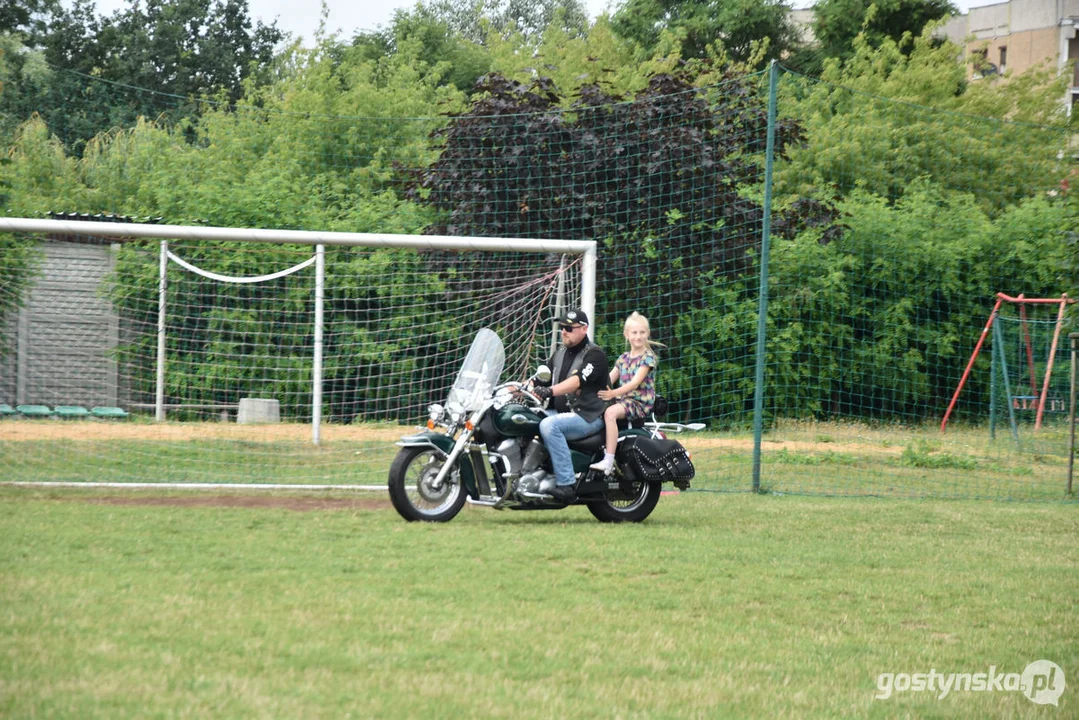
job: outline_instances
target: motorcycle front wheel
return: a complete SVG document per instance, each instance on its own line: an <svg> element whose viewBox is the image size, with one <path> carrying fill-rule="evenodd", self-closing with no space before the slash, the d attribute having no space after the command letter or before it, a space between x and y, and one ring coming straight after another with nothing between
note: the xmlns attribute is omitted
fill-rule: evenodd
<svg viewBox="0 0 1079 720"><path fill-rule="evenodd" d="M405 447L396 455L389 472L389 493L392 504L399 514L408 521L446 522L454 518L465 504L466 494L461 482L459 470L455 467L446 475L441 486L436 488L433 484L444 463L445 456L431 447Z"/></svg>
<svg viewBox="0 0 1079 720"><path fill-rule="evenodd" d="M627 493L620 491L609 491L604 501L588 503L587 507L596 519L602 522L616 523L625 522L640 522L649 516L659 501L662 484L658 482L636 482L631 484L631 492Z"/></svg>

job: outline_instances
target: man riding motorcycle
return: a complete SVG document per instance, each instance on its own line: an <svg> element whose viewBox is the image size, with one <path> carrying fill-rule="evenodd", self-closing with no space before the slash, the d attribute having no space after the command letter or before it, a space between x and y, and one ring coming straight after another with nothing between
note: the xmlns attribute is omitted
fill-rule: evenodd
<svg viewBox="0 0 1079 720"><path fill-rule="evenodd" d="M545 478L540 485L539 490L567 503L575 498L575 476L568 442L592 435L603 428L603 413L608 403L598 398L598 392L607 387L609 380L609 365L604 351L588 338L589 319L583 310L575 309L568 311L559 321L563 344L548 361L552 371L551 387L535 387L534 394L541 399L553 398L547 417L540 422L539 430L551 459L555 479Z"/></svg>
<svg viewBox="0 0 1079 720"><path fill-rule="evenodd" d="M603 449L603 436L586 417L601 418L602 403L592 403L607 369L605 355L591 351L584 335L588 319L577 310L564 316L566 346L551 358L561 380L541 391L542 400L532 388L535 381L549 386L554 377L550 367L540 365L529 382L500 381L505 364L505 350L499 335L488 327L479 329L446 397L446 404L429 405L426 428L402 437L388 474L389 497L398 513L408 521L446 522L454 518L467 503L498 509L521 510L557 510L582 505L600 522L642 522L656 508L664 482L686 490L695 472L687 452L678 442L664 439L664 433L703 429L703 423L664 423L654 417L642 426L621 430L614 473L605 476L588 469ZM546 419L564 439L595 428L595 433L571 442L568 462L552 465L539 428ZM557 498L540 490L543 479L554 490L554 480L545 467L576 472L582 479L572 488L573 475L562 477ZM565 412L542 407L557 393ZM553 448L560 439L548 433Z"/></svg>

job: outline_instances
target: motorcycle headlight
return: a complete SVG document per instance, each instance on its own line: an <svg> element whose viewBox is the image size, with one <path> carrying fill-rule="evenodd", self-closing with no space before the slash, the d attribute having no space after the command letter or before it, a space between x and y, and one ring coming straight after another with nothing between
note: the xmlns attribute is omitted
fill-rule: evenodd
<svg viewBox="0 0 1079 720"><path fill-rule="evenodd" d="M429 418L425 426L430 430L434 430L440 423L444 413L444 408L440 405L434 404L429 407Z"/></svg>

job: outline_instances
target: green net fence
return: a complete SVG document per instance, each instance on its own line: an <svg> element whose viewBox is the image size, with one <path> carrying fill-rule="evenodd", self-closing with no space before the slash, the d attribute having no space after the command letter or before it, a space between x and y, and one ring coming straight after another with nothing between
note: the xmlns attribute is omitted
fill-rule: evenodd
<svg viewBox="0 0 1079 720"><path fill-rule="evenodd" d="M151 216L166 224L483 237L595 240L599 244L594 337L612 359L626 349L621 323L635 310L648 317L659 347L658 391L670 401L668 420L706 422L707 430L681 437L697 465L697 490L915 497L1062 499L1067 461L1066 413L1057 400L1066 384L1068 317L1031 316L1038 358L1028 365L1012 362L1026 347L1010 316L974 361L945 432L940 425L992 310L995 293L1059 299L1062 233L1075 225L1075 202L1066 185L1075 148L1066 128L1007 122L896 100L776 69L695 85L679 74L658 74L629 99L589 85L567 98L543 79L527 85L490 75L472 103L439 117L362 117L252 103L222 107L160 97L159 122L140 121L85 142L65 135L73 125L43 116L23 124L11 139L3 172L9 216L116 214L115 222ZM9 479L384 483L396 436L440 400L473 333L485 325L499 328L521 376L550 350L552 318L581 291L578 261L552 253L463 254L341 248L326 251L326 442L312 448L302 426L311 422L312 271L309 266L259 285L220 283L168 265L167 424L153 422L159 257L156 243L65 237L0 238L1 404L119 406L130 414L122 421L0 419L0 443ZM311 247L184 241L171 249L189 263L227 277L256 277L298 265L311 256ZM278 398L281 426L242 427L233 422L240 397ZM1023 370L1049 380L1054 408L1036 430L1017 397L1033 392ZM93 79L83 78L89 89L70 105L88 118L103 114ZM144 108L145 94L110 85L109 103L122 104L125 91ZM1053 364L1046 342L1060 328Z"/></svg>

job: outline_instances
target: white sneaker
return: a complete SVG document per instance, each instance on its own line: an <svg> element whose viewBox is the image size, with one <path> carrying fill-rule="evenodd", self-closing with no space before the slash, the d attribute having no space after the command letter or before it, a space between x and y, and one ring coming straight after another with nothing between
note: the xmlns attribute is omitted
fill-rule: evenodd
<svg viewBox="0 0 1079 720"><path fill-rule="evenodd" d="M614 455L605 455L603 459L590 465L590 469L602 472L605 475L609 475L613 472L614 460Z"/></svg>

